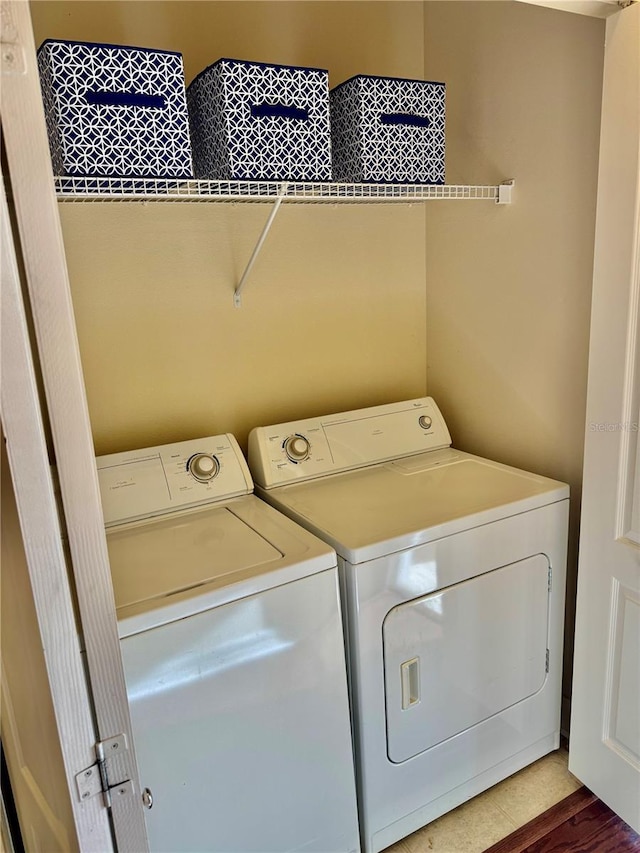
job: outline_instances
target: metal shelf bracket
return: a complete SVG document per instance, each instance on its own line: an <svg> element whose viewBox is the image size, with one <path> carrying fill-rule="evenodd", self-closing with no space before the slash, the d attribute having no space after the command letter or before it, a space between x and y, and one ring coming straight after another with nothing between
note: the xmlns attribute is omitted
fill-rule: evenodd
<svg viewBox="0 0 640 853"><path fill-rule="evenodd" d="M235 308L241 307L241 292L245 284L249 274L259 254L274 221L288 188L287 182L281 184L278 190L278 195L250 258L237 286L236 286L233 299Z"/></svg>

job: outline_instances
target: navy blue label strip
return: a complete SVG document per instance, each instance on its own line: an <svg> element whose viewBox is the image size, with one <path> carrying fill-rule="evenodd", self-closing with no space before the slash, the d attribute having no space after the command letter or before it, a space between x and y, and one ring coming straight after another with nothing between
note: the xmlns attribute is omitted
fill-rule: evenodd
<svg viewBox="0 0 640 853"><path fill-rule="evenodd" d="M88 91L84 94L89 104L98 105L140 107L147 107L159 109L164 109L166 106L166 100L164 96L129 92Z"/></svg>
<svg viewBox="0 0 640 853"><path fill-rule="evenodd" d="M401 125L419 127L429 127L431 123L429 118L413 114L399 113L380 113L380 120L382 124L391 125Z"/></svg>
<svg viewBox="0 0 640 853"><path fill-rule="evenodd" d="M261 104L251 104L251 115L256 118L269 117L286 118L300 120L309 120L309 114L307 110L293 106L288 106L281 104L275 104L261 103Z"/></svg>

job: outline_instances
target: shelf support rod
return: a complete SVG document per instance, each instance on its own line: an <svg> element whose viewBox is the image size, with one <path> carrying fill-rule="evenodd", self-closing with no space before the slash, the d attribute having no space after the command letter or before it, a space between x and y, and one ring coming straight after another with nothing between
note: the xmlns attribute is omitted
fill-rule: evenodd
<svg viewBox="0 0 640 853"><path fill-rule="evenodd" d="M234 307L241 307L241 292L245 284L249 274L258 256L275 218L288 188L288 183L285 182L280 185L277 198L266 222L242 276L234 292Z"/></svg>

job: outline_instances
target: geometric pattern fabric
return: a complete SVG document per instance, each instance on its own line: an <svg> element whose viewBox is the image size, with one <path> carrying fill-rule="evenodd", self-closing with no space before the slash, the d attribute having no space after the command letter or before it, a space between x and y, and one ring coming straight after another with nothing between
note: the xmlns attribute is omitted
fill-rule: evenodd
<svg viewBox="0 0 640 853"><path fill-rule="evenodd" d="M358 75L331 89L330 98L333 170L334 180L348 182L445 184L445 84L426 81Z"/></svg>
<svg viewBox="0 0 640 853"><path fill-rule="evenodd" d="M55 40L46 40L38 50L38 63L54 173L58 175L169 178L192 178L193 174L182 57L180 53L133 47Z"/></svg>
<svg viewBox="0 0 640 853"><path fill-rule="evenodd" d="M187 95L196 178L230 180L331 181L331 161L328 88L328 74L326 70L241 61L223 58L201 72L188 87Z"/></svg>

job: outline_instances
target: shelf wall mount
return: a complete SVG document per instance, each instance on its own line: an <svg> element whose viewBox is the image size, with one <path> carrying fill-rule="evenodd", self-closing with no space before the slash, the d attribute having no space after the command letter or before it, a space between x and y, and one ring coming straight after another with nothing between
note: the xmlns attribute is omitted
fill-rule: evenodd
<svg viewBox="0 0 640 853"><path fill-rule="evenodd" d="M516 180L510 179L501 182L498 186L498 194L496 199L496 203L502 205L512 203L512 194Z"/></svg>

